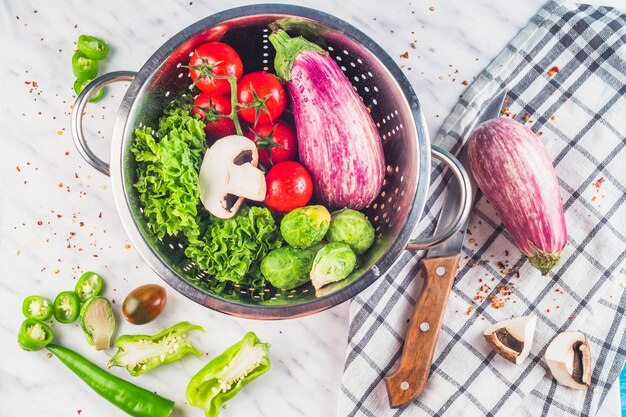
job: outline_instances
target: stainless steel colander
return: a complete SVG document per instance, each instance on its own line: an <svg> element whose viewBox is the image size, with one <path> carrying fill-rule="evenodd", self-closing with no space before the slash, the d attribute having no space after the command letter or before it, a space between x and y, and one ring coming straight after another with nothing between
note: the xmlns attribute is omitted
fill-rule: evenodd
<svg viewBox="0 0 626 417"><path fill-rule="evenodd" d="M408 244L411 249L424 249L441 242L457 231L470 212L469 182L463 167L448 153L430 145L420 104L410 84L394 61L373 41L351 25L333 16L311 9L296 6L263 4L232 9L208 17L184 29L157 50L138 72L123 71L106 74L93 81L77 98L72 114L72 135L81 154L94 168L111 177L114 196L122 222L134 245L149 265L171 286L192 300L218 311L248 318L275 319L303 316L329 308L351 298L370 285L390 267ZM374 246L364 255L355 271L346 279L316 292L311 285L292 290L236 288L236 295L229 299L213 294L203 284L212 278L197 268L184 254L186 242L182 239L170 238L157 239L153 234L142 213L142 207L134 188L136 164L129 150L134 139L133 130L139 126L155 126L164 108L174 97L190 93L188 71L180 66L187 64L194 49L209 41L222 41L232 46L240 55L246 72L273 69L274 50L268 40L269 24L276 21L292 35L301 35L318 44L334 58L370 110L382 138L386 164L386 173L383 187L377 199L364 211L375 227L377 238ZM410 241L411 234L422 213L430 180L431 154L446 163L461 185L461 210L452 224L438 236L417 241ZM89 97L100 87L118 81L132 81L120 107L114 126L110 167L90 150L82 131L82 116Z"/></svg>

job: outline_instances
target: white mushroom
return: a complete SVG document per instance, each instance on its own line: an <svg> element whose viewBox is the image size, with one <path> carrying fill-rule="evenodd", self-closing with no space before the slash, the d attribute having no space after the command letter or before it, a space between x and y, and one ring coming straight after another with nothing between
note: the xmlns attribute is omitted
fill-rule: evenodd
<svg viewBox="0 0 626 417"><path fill-rule="evenodd" d="M265 178L262 171L258 169L258 151L254 142L246 137L235 135L231 135L218 140L206 152L199 172L199 183L201 200L205 208L212 214L221 219L228 219L235 215L245 198L257 201L264 201L266 190Z"/></svg>
<svg viewBox="0 0 626 417"><path fill-rule="evenodd" d="M484 336L487 341L499 355L513 363L518 364L525 360L529 355L533 340L536 326L537 319L536 315L532 315L508 319L496 323L487 328L484 332Z"/></svg>
<svg viewBox="0 0 626 417"><path fill-rule="evenodd" d="M579 390L588 390L591 380L591 356L589 346L586 338L584 334L578 331L567 331L559 334L554 338L546 350L545 361L556 380L561 384Z"/></svg>

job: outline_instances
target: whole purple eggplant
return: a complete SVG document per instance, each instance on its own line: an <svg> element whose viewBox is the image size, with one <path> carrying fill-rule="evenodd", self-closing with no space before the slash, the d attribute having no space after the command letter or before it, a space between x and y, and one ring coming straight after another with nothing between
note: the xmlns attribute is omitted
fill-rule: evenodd
<svg viewBox="0 0 626 417"><path fill-rule="evenodd" d="M268 37L276 50L275 69L278 76L286 83L291 99L298 140L298 150L301 163L307 168L312 177L315 194L326 204L334 208L347 207L360 210L371 203L380 192L384 177L385 164L381 140L376 126L363 102L335 61L317 45L301 37L291 38L285 31L277 30Z"/></svg>
<svg viewBox="0 0 626 417"><path fill-rule="evenodd" d="M519 248L529 259L531 264L545 275L559 262L561 253L567 242L567 233L560 193L556 175L550 157L534 132L520 123L508 118L496 118L483 123L476 127L469 137L468 150L471 170L479 187L499 214L506 228Z"/></svg>

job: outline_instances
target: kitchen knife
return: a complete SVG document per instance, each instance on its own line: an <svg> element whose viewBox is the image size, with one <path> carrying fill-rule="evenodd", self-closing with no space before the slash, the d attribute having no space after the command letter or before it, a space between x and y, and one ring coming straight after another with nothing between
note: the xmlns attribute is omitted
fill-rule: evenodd
<svg viewBox="0 0 626 417"><path fill-rule="evenodd" d="M397 369L385 378L391 408L402 407L414 401L422 392L428 380L435 348L450 292L456 274L469 219L458 232L444 242L428 250L421 262L425 275L424 285L411 317L407 330L401 357ZM459 196L460 189L457 182L451 181L434 233L436 234L446 228L455 218L459 210L460 201ZM469 131L482 122L498 117L502 108L507 91L503 90L496 95L481 113ZM464 142L459 156L459 160L469 175L471 183L471 199L473 202L476 192L476 185L470 170L466 146Z"/></svg>

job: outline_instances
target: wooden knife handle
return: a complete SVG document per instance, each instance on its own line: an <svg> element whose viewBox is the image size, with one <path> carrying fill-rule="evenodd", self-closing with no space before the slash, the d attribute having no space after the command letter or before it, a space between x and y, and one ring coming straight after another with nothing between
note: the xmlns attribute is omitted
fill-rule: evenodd
<svg viewBox="0 0 626 417"><path fill-rule="evenodd" d="M428 379L437 340L443 319L450 292L457 270L460 255L431 258L424 258L421 263L425 273L425 280L423 289L416 304L408 327L398 368L385 378L391 408L398 408L413 402L422 392Z"/></svg>

